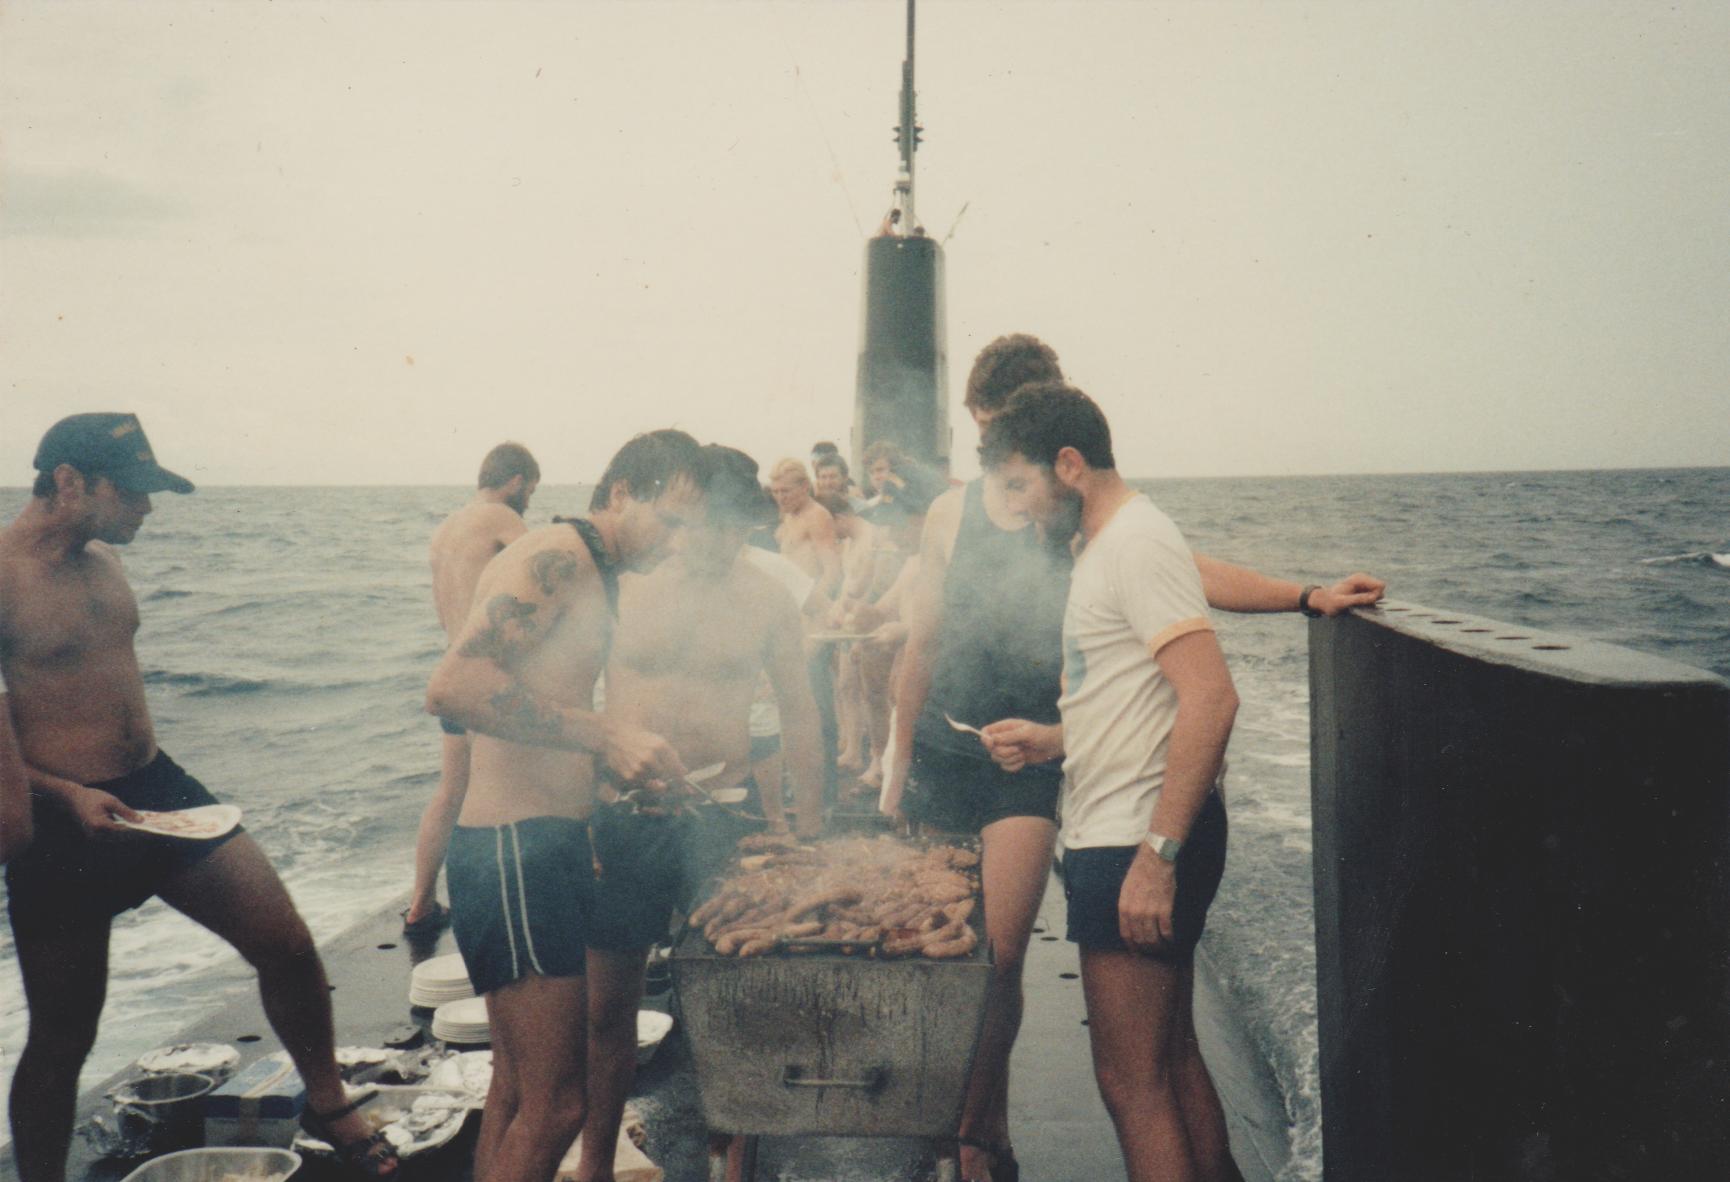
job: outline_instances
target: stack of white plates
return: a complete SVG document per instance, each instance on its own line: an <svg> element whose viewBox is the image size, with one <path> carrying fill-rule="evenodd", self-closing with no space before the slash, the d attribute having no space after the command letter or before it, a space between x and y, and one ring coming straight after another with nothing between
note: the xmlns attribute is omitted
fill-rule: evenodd
<svg viewBox="0 0 1730 1182"><path fill-rule="evenodd" d="M484 998L471 998L441 1004L435 1011L431 1028L432 1037L444 1042L469 1045L490 1043L490 1028Z"/></svg>
<svg viewBox="0 0 1730 1182"><path fill-rule="evenodd" d="M411 1006L435 1009L447 1003L472 998L475 994L460 954L450 954L422 961L412 970L409 997Z"/></svg>

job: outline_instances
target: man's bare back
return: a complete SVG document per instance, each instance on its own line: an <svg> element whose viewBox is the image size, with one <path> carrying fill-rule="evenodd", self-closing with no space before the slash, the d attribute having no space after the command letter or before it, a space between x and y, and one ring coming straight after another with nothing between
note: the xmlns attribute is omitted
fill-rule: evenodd
<svg viewBox="0 0 1730 1182"><path fill-rule="evenodd" d="M483 461L478 487L472 501L447 517L434 532L429 549L435 611L449 643L467 620L476 584L489 561L527 531L522 516L538 482L539 468L520 444L506 443L494 448ZM471 748L462 727L441 719L440 776L438 787L425 806L417 832L414 885L409 906L403 912L405 934L417 937L436 931L448 920L448 913L437 900L436 885L468 788Z"/></svg>
<svg viewBox="0 0 1730 1182"><path fill-rule="evenodd" d="M432 534L429 551L435 609L449 640L453 640L469 614L476 585L485 566L511 543L528 531L523 519L514 509L501 502L476 499L447 517Z"/></svg>

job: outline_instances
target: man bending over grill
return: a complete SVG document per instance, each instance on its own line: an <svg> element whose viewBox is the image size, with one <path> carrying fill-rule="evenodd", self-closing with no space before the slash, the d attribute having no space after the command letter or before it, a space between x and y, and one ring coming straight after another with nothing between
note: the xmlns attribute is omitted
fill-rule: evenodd
<svg viewBox="0 0 1730 1182"><path fill-rule="evenodd" d="M582 1182L610 1182L617 1129L634 1057L634 1011L628 1038L619 1038L617 999L640 989L641 957L619 954L602 940L587 828L602 767L625 783L652 785L685 772L672 747L658 735L592 712L594 689L613 637L619 567L648 569L664 556L677 533L701 511L700 447L684 432L665 430L637 436L616 454L594 491L590 516L531 530L494 558L480 577L467 623L438 666L428 690L428 710L471 731L470 781L446 861L453 933L476 991L486 998L495 1067L476 1150L474 1175L478 1182L547 1182L580 1129L586 1136L582 1172Z"/></svg>
<svg viewBox="0 0 1730 1182"><path fill-rule="evenodd" d="M666 939L673 910L688 910L698 888L723 867L738 838L767 826L785 830L781 783L757 783L750 776L750 708L760 677L768 673L779 711L787 767L796 792L798 835L813 838L822 828L822 748L816 708L806 670L800 602L794 590L764 566L792 567L784 558L744 545L751 528L775 520L776 507L757 481L757 462L736 449L711 444L705 451L705 502L703 520L685 533L677 554L651 573L622 579L620 621L607 673L606 716L665 735L687 768L724 763L726 769L701 786L712 792L745 786L747 796L736 806L697 805L686 835L682 873L646 877L641 866L617 869L601 858L600 885L611 915L626 922L616 940L641 952ZM727 1137L711 1142L714 1153L725 1148Z"/></svg>
<svg viewBox="0 0 1730 1182"><path fill-rule="evenodd" d="M706 480L703 517L687 531L676 555L651 573L622 579L620 621L608 669L606 715L665 736L688 768L724 763L726 769L702 786L712 792L744 785L750 792L740 811L763 816L770 828L786 828L780 784L755 784L750 777L749 709L761 674L767 673L775 693L788 767L797 798L797 832L808 838L821 831L822 751L815 706L804 665L801 608L792 591L759 563L766 552L745 547L745 537L755 526L775 520L776 507L757 481L758 464L739 450L712 444L705 448ZM704 822L721 828L738 817L704 811ZM664 918L658 930L643 933L657 940L666 933Z"/></svg>

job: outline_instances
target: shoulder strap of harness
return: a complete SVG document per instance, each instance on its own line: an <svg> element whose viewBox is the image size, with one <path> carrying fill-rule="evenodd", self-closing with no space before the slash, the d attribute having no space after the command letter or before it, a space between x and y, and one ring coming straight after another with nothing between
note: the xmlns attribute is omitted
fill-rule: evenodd
<svg viewBox="0 0 1730 1182"><path fill-rule="evenodd" d="M559 518L558 520L573 527L584 542L601 577L612 617L617 618L619 605L619 580L617 564L607 553L598 529L592 522L584 518Z"/></svg>

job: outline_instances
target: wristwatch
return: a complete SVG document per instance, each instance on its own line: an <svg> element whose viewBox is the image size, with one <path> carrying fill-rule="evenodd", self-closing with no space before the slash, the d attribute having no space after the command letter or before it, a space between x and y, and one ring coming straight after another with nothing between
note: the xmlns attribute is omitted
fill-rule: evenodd
<svg viewBox="0 0 1730 1182"><path fill-rule="evenodd" d="M1149 830L1143 840L1153 853L1168 863L1175 863L1183 843L1176 839Z"/></svg>
<svg viewBox="0 0 1730 1182"><path fill-rule="evenodd" d="M1298 609L1301 614L1309 618L1322 618L1325 613L1311 606L1310 601L1312 594L1321 589L1319 585L1305 585L1299 594Z"/></svg>

